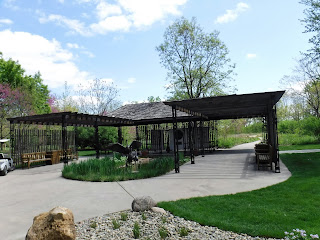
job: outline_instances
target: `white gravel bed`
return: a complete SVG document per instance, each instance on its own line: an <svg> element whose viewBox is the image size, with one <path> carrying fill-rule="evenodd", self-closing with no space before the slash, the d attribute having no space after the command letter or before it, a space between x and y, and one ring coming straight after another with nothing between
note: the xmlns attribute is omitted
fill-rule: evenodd
<svg viewBox="0 0 320 240"><path fill-rule="evenodd" d="M90 239L120 239L124 240L131 239L135 239L133 234L134 224L138 225L140 234L139 239L147 240L148 239L190 239L194 240L199 239L199 240L208 239L230 239L239 240L246 239L250 240L257 239L265 240L267 239L271 240L273 238L268 238L252 237L245 234L239 234L228 231L224 231L214 227L203 226L198 223L174 216L168 212L166 214L149 211L141 212L134 212L130 210L119 212L105 215L93 218L80 222L76 223L77 240ZM159 231L159 229L164 236L167 232L167 238L161 238ZM119 228L115 229L114 225L116 225L119 224ZM127 220L120 220L125 217L127 215ZM180 235L184 233L184 237Z"/></svg>

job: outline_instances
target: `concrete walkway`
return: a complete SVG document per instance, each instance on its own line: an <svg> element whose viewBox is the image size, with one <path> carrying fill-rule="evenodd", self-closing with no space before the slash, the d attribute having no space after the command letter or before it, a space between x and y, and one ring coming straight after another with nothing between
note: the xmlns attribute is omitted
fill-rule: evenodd
<svg viewBox="0 0 320 240"><path fill-rule="evenodd" d="M76 222L92 217L123 210L130 208L133 197L148 195L157 201L163 201L200 196L230 194L258 189L284 181L292 175L281 162L281 173L277 174L272 171L257 171L253 152L254 142L237 146L228 150L219 150L212 154L204 157L196 157L194 166L188 163L180 167L180 174L175 174L173 171L163 176L149 179L119 182L85 182L68 180L61 177L62 164L32 168L23 170L15 170L4 177L0 177L0 182L2 189L0 204L1 209L0 218L0 238L8 240L24 239L27 230L32 225L33 217L57 206L67 207L73 211Z"/></svg>

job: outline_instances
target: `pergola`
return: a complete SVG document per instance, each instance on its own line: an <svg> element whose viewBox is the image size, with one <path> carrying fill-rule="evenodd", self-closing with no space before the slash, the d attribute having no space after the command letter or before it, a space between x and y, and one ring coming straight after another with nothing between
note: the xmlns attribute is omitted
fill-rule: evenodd
<svg viewBox="0 0 320 240"><path fill-rule="evenodd" d="M99 145L98 130L99 126L112 126L116 127L127 126L137 126L147 124L152 124L173 123L173 132L177 132L177 122L194 122L199 121L200 125L204 121L227 119L248 118L252 118L261 117L265 119L267 130L267 140L269 144L273 146L273 157L275 165L275 171L280 172L278 148L277 128L276 105L284 93L284 91L277 91L273 92L268 92L237 95L231 95L174 101L169 101L154 103L145 103L130 105L126 105L114 111L108 116L102 116L68 112L56 113L13 118L8 119L10 122L10 127L11 139L14 126L14 124L60 125L62 128L62 149L66 151L66 126L85 126L96 127L95 136L97 157L99 157ZM178 142L175 136L174 142L175 172L179 173L179 165ZM121 130L117 133L121 134Z"/></svg>
<svg viewBox="0 0 320 240"><path fill-rule="evenodd" d="M240 118L253 118L260 117L265 118L267 129L267 140L269 145L273 146L272 158L275 164L275 172L280 172L278 143L277 126L276 104L286 91L276 91L274 92L268 92L248 94L238 95L232 95L213 97L175 101L168 101L163 103L172 107L172 115L174 124L174 128L176 128L177 111L182 111L202 118L208 120L235 119ZM176 172L179 172L178 158L179 158L178 154L175 154Z"/></svg>
<svg viewBox="0 0 320 240"><path fill-rule="evenodd" d="M93 115L85 114L74 112L60 112L58 113L54 113L37 115L27 116L12 118L8 118L8 121L10 121L10 133L11 145L12 147L15 140L15 136L14 132L15 124L38 125L51 126L49 125L61 126L61 133L62 137L61 148L66 156L67 148L67 127L70 126L79 127L77 126L94 127L95 129L95 145L99 146L99 141L98 132L100 126L112 126L116 127L123 126L132 125L133 121L124 118L120 118L107 116ZM99 158L100 152L98 147L96 147L96 157ZM15 148L11 147L11 156L17 155L14 152Z"/></svg>

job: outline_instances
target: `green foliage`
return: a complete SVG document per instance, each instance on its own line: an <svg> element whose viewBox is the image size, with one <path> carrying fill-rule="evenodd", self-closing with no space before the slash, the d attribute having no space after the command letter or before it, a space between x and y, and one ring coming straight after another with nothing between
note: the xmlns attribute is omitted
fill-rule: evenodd
<svg viewBox="0 0 320 240"><path fill-rule="evenodd" d="M319 136L320 134L320 118L314 117L315 116L311 116L307 118L304 118L301 122L301 127L303 134L310 135Z"/></svg>
<svg viewBox="0 0 320 240"><path fill-rule="evenodd" d="M144 220L144 222L147 218L145 214L144 213L143 211L141 215L142 216L142 220Z"/></svg>
<svg viewBox="0 0 320 240"><path fill-rule="evenodd" d="M229 52L226 46L219 38L219 34L217 31L207 34L203 30L197 23L195 17L190 21L182 17L178 19L171 25L167 28L164 34L164 42L156 48L159 53L162 65L168 70L168 77L171 81L170 88L173 99L187 99L207 96L222 95L224 89L227 85L227 81L231 79L231 75L233 71L234 66L230 64L230 60L227 56Z"/></svg>
<svg viewBox="0 0 320 240"><path fill-rule="evenodd" d="M122 221L126 221L128 217L128 214L126 212L122 212L120 213L121 219Z"/></svg>
<svg viewBox="0 0 320 240"><path fill-rule="evenodd" d="M121 225L117 220L113 219L112 221L113 229L119 229Z"/></svg>
<svg viewBox="0 0 320 240"><path fill-rule="evenodd" d="M300 145L283 145L279 146L279 150L281 151L292 150L298 150L315 149L320 149L320 144L307 144L303 145L299 144Z"/></svg>
<svg viewBox="0 0 320 240"><path fill-rule="evenodd" d="M62 171L62 176L69 179L73 179L85 181L121 181L135 179L140 179L153 177L162 175L174 169L174 163L173 159L169 157L165 157L157 158L150 162L146 164L141 165L138 172L132 172L130 168L124 167L125 163L125 159L117 160L113 160L107 157L102 159L92 159L78 163L73 163L64 167ZM186 159L181 159L182 164Z"/></svg>
<svg viewBox="0 0 320 240"><path fill-rule="evenodd" d="M161 102L161 98L159 96L155 97L153 96L149 96L147 99L147 101L151 103L154 102Z"/></svg>
<svg viewBox="0 0 320 240"><path fill-rule="evenodd" d="M190 230L184 227L183 227L179 229L179 233L180 237L184 237L188 235L189 231Z"/></svg>
<svg viewBox="0 0 320 240"><path fill-rule="evenodd" d="M259 122L255 122L247 125L243 128L242 132L245 133L261 133L263 124L262 121L257 121Z"/></svg>
<svg viewBox="0 0 320 240"><path fill-rule="evenodd" d="M279 122L278 127L278 132L281 133L296 134L311 135L316 136L320 135L320 119L316 117L312 116L309 116L299 121L291 120L287 120Z"/></svg>
<svg viewBox="0 0 320 240"><path fill-rule="evenodd" d="M96 222L92 222L90 225L90 227L95 229L97 227L97 223Z"/></svg>
<svg viewBox="0 0 320 240"><path fill-rule="evenodd" d="M246 143L257 141L261 138L260 137L255 135L256 136L252 136L243 134L238 134L240 135L235 135L219 136L218 141L218 147L221 148L230 148L237 145L241 144Z"/></svg>
<svg viewBox="0 0 320 240"><path fill-rule="evenodd" d="M289 120L285 120L278 123L278 132L281 133L285 133L292 134L300 132L300 125L299 121Z"/></svg>
<svg viewBox="0 0 320 240"><path fill-rule="evenodd" d="M49 99L49 91L47 85L44 85L41 76L39 72L33 75L34 76L29 75L25 75L25 71L19 63L14 61L11 59L7 60L3 59L2 53L0 51L0 83L7 84L13 89L19 89L24 93L25 97L29 95L29 100L32 106L35 113L40 114L48 113L51 111L50 107L48 103Z"/></svg>
<svg viewBox="0 0 320 240"><path fill-rule="evenodd" d="M158 231L161 239L164 239L168 237L168 231L164 226L160 226L162 227L159 227Z"/></svg>
<svg viewBox="0 0 320 240"><path fill-rule="evenodd" d="M25 75L25 71L18 62L16 62L11 59L5 60L0 51L0 138L8 137L9 129L7 118L36 114L49 113L51 110L49 104L49 91L46 85L43 85L40 73L37 73L33 76L29 75Z"/></svg>
<svg viewBox="0 0 320 240"><path fill-rule="evenodd" d="M162 202L158 203L159 206L169 211L173 214L189 220L195 221L203 225L214 226L224 230L248 234L252 236L262 236L276 238L284 238L284 232L296 228L303 229L311 233L320 233L320 227L319 223L320 209L319 201L320 197L320 153L310 153L306 154L280 154L281 159L289 169L293 176L286 181L278 184L254 191L220 196L214 196L194 198L169 202Z"/></svg>
<svg viewBox="0 0 320 240"><path fill-rule="evenodd" d="M314 144L319 143L319 138L315 136L309 135L290 134L279 134L278 136L279 141L279 145L285 145L283 146L294 145L299 145Z"/></svg>
<svg viewBox="0 0 320 240"><path fill-rule="evenodd" d="M105 149L108 145L112 143L116 143L118 139L118 133L116 128L114 127L99 127L99 141L100 143L101 149Z"/></svg>
<svg viewBox="0 0 320 240"><path fill-rule="evenodd" d="M319 0L302 0L299 2L303 4L307 7L304 11L305 17L302 21L305 25L305 32L307 33L311 33L314 35L309 39L309 43L311 43L311 49L309 49L308 54L313 59L319 59L320 57L320 48L319 44L320 40L320 7Z"/></svg>
<svg viewBox="0 0 320 240"><path fill-rule="evenodd" d="M133 229L133 234L135 239L139 239L140 235L140 227L137 221L136 223L135 221Z"/></svg>
<svg viewBox="0 0 320 240"><path fill-rule="evenodd" d="M78 127L77 130L77 142L78 146L82 149L84 149L88 147L93 148L95 148L95 129L92 127ZM99 135L100 149L105 149L109 144L117 142L117 135L118 137L117 129L114 127L99 127Z"/></svg>

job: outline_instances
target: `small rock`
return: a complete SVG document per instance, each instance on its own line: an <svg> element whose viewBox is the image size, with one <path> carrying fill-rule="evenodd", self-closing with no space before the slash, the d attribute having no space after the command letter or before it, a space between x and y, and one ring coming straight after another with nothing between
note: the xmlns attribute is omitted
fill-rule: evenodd
<svg viewBox="0 0 320 240"><path fill-rule="evenodd" d="M157 203L149 196L142 196L144 197L139 197L134 199L131 206L133 211L137 212L149 210L153 207L155 207Z"/></svg>
<svg viewBox="0 0 320 240"><path fill-rule="evenodd" d="M76 233L73 213L69 209L62 207L56 207L48 212L42 213L35 217L34 218L32 226L29 229L26 236L25 240L74 240L76 237Z"/></svg>
<svg viewBox="0 0 320 240"><path fill-rule="evenodd" d="M152 207L151 210L156 213L159 213L166 214L166 211L162 208L156 207Z"/></svg>

